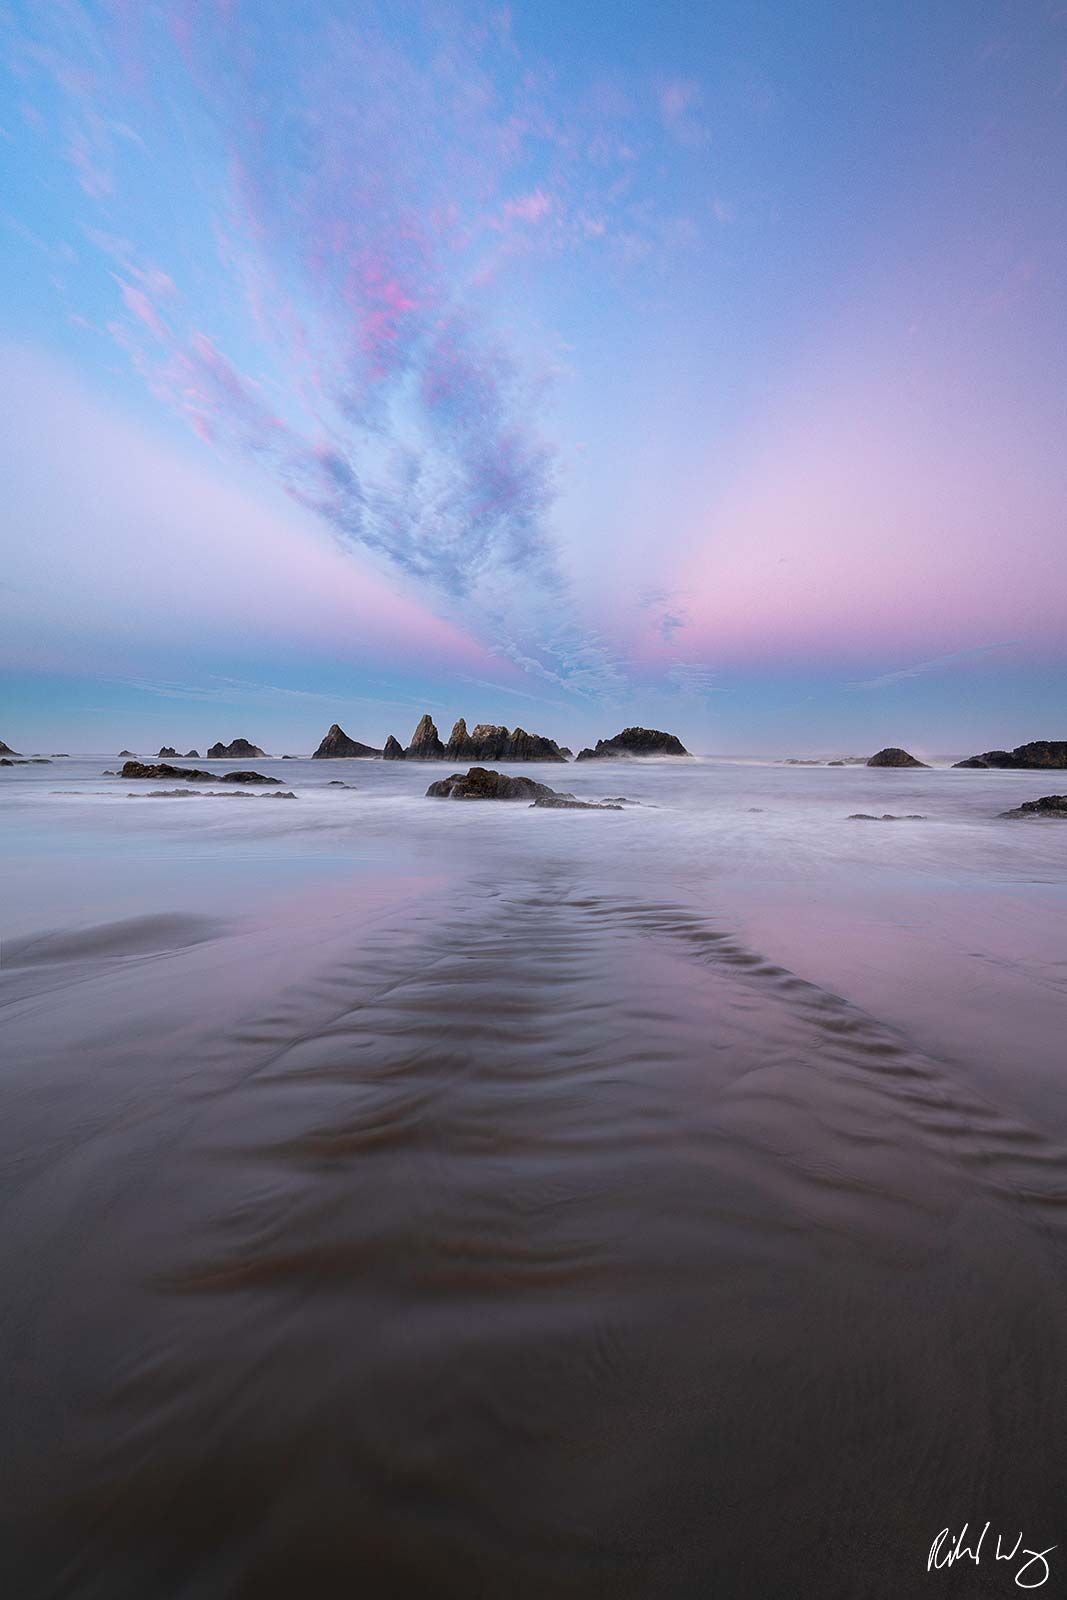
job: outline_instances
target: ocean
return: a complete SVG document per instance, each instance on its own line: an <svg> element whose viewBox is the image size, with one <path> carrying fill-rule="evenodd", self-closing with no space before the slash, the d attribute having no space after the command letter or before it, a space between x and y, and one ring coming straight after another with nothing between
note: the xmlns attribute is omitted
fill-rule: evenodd
<svg viewBox="0 0 1067 1600"><path fill-rule="evenodd" d="M101 776L122 761L106 754L0 771L4 892L0 909L0 1359L9 1382L0 1503L0 1574L18 1597L293 1596L536 1598L1003 1595L1027 1557L996 1561L993 1540L1048 1554L1053 1593L1065 1570L1062 1419L1067 1403L1067 825L999 820L998 812L1065 787L1064 774L811 767L705 759L505 768L589 798L640 802L602 813L425 799L444 763L230 762L278 777L296 796L149 797L173 784ZM937 1535L991 1524L981 1559L927 1572Z"/></svg>

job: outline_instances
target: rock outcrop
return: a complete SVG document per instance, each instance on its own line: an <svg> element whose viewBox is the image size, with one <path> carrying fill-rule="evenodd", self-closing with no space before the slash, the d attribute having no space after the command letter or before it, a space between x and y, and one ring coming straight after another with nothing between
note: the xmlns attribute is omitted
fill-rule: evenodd
<svg viewBox="0 0 1067 1600"><path fill-rule="evenodd" d="M954 764L956 768L979 769L1049 770L1067 770L1067 741L1045 741L1041 740L1022 745L1011 751L993 750Z"/></svg>
<svg viewBox="0 0 1067 1600"><path fill-rule="evenodd" d="M904 749L897 747L885 747L870 758L866 763L867 767L880 768L890 767L897 768L926 768L927 764L920 761Z"/></svg>
<svg viewBox="0 0 1067 1600"><path fill-rule="evenodd" d="M194 748L189 751L185 752L185 756L184 759L200 759L198 750Z"/></svg>
<svg viewBox="0 0 1067 1600"><path fill-rule="evenodd" d="M218 742L209 748L207 755L207 759L258 758L265 758L266 752L243 738L234 739L228 746ZM169 751L172 755L177 752Z"/></svg>
<svg viewBox="0 0 1067 1600"><path fill-rule="evenodd" d="M15 751L6 745L7 744L0 739L0 756L17 756L21 753Z"/></svg>
<svg viewBox="0 0 1067 1600"><path fill-rule="evenodd" d="M166 763L146 764L132 759L124 764L120 776L126 779L164 779L187 782L222 782L236 784L280 785L280 779L251 771L231 771L220 776L202 769L177 767Z"/></svg>
<svg viewBox="0 0 1067 1600"><path fill-rule="evenodd" d="M440 739L437 728L429 714L424 714L415 728L411 741L405 752L405 760L433 760L444 759L445 749Z"/></svg>
<svg viewBox="0 0 1067 1600"><path fill-rule="evenodd" d="M1052 818L1067 820L1067 795L1049 795L1030 802L1026 802L1016 808L999 814L1001 818L1018 819L1033 819Z"/></svg>
<svg viewBox="0 0 1067 1600"><path fill-rule="evenodd" d="M444 779L431 783L426 792L427 797L447 798L461 800L535 800L541 797L553 797L556 793L548 786L522 776L510 776L475 765L466 774L454 773Z"/></svg>
<svg viewBox="0 0 1067 1600"><path fill-rule="evenodd" d="M376 758L382 756L382 750L365 745L349 737L339 725L335 723L330 727L311 759L345 758L352 759Z"/></svg>
<svg viewBox="0 0 1067 1600"><path fill-rule="evenodd" d="M614 759L629 757L687 756L691 755L676 736L662 731L630 726L608 740L598 740L594 749L586 748L580 751L575 759L579 761L594 759Z"/></svg>
<svg viewBox="0 0 1067 1600"><path fill-rule="evenodd" d="M405 760L405 753L404 749L393 735L389 735L382 752L382 759L389 760Z"/></svg>
<svg viewBox="0 0 1067 1600"><path fill-rule="evenodd" d="M157 755L161 758L170 758L177 757L178 753L175 747L160 747Z"/></svg>
<svg viewBox="0 0 1067 1600"><path fill-rule="evenodd" d="M125 749L119 751L118 753L120 757L135 758L135 753Z"/></svg>

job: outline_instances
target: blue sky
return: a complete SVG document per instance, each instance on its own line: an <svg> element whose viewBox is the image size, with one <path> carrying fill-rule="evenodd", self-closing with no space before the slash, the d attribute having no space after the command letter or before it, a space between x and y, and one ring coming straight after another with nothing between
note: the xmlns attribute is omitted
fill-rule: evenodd
<svg viewBox="0 0 1067 1600"><path fill-rule="evenodd" d="M0 319L5 540L2 737L18 748L189 745L242 732L271 747L308 748L333 719L368 740L407 736L420 712L523 724L575 744L635 720L675 729L697 750L782 754L868 750L888 741L945 754L1063 733L1065 549L1067 7L1059 3L512 5L51 2L0 6Z"/></svg>

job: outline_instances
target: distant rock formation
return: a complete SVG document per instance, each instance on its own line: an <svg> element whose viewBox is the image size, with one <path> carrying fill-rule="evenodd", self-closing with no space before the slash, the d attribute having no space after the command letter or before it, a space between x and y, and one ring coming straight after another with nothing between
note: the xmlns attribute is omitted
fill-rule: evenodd
<svg viewBox="0 0 1067 1600"><path fill-rule="evenodd" d="M1030 802L1026 802L1016 808L999 814L1001 818L1018 819L1030 819L1053 818L1067 820L1067 795L1049 795Z"/></svg>
<svg viewBox="0 0 1067 1600"><path fill-rule="evenodd" d="M0 739L0 756L17 756L21 754L15 751L6 745L7 744Z"/></svg>
<svg viewBox="0 0 1067 1600"><path fill-rule="evenodd" d="M243 738L234 739L228 746L218 742L209 748L207 755L207 759L252 758L265 758L266 752ZM169 750L168 755L177 753Z"/></svg>
<svg viewBox="0 0 1067 1600"><path fill-rule="evenodd" d="M675 735L660 731L630 726L608 740L598 740L594 749L586 748L580 751L575 759L579 761L594 759L614 759L625 757L689 756L690 754Z"/></svg>
<svg viewBox="0 0 1067 1600"><path fill-rule="evenodd" d="M339 725L335 723L330 727L311 759L345 758L350 759L375 758L382 756L382 750L365 745L349 737Z"/></svg>
<svg viewBox="0 0 1067 1600"><path fill-rule="evenodd" d="M126 779L178 780L186 782L222 782L236 784L251 784L280 785L280 779L251 771L231 771L220 776L202 769L176 767L166 763L147 764L131 759L124 764L120 776Z"/></svg>
<svg viewBox="0 0 1067 1600"><path fill-rule="evenodd" d="M401 760L405 759L404 749L393 735L389 735L382 752L382 758L386 760Z"/></svg>
<svg viewBox="0 0 1067 1600"><path fill-rule="evenodd" d="M905 768L926 768L927 764L918 760L905 750L898 747L885 747L870 758L865 765L869 767L880 768L884 767Z"/></svg>
<svg viewBox="0 0 1067 1600"><path fill-rule="evenodd" d="M160 748L158 752L158 757L177 757L178 753L175 747L165 747Z"/></svg>
<svg viewBox="0 0 1067 1600"><path fill-rule="evenodd" d="M458 761L561 761L565 759L558 745L547 737L529 733L520 727L510 731L505 725L478 724L470 734L463 718L455 723L444 754L446 759Z"/></svg>
<svg viewBox="0 0 1067 1600"><path fill-rule="evenodd" d="M123 748L118 754L121 757L127 757L131 758L135 757L135 753Z"/></svg>
<svg viewBox="0 0 1067 1600"><path fill-rule="evenodd" d="M1011 751L993 750L954 764L956 768L1035 770L1067 770L1067 741L1046 741L1042 740L1024 744Z"/></svg>
<svg viewBox="0 0 1067 1600"><path fill-rule="evenodd" d="M194 749L185 752L185 759L200 759L198 750ZM169 752L172 754L175 752Z"/></svg>
<svg viewBox="0 0 1067 1600"><path fill-rule="evenodd" d="M426 792L426 796L462 800L535 800L540 797L551 797L556 794L550 787L523 776L513 777L475 765L466 774L454 773L447 778L431 783Z"/></svg>
<svg viewBox="0 0 1067 1600"><path fill-rule="evenodd" d="M436 727L429 714L424 714L415 728L411 741L405 752L405 759L414 760L435 760L444 758L445 751Z"/></svg>

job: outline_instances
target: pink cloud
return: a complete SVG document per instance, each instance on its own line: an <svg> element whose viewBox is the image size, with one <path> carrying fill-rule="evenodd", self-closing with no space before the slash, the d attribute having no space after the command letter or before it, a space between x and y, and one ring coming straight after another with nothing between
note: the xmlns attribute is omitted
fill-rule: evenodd
<svg viewBox="0 0 1067 1600"><path fill-rule="evenodd" d="M537 223L547 217L553 208L552 198L540 186L529 193L504 202L502 210L505 217L519 220L530 223Z"/></svg>

